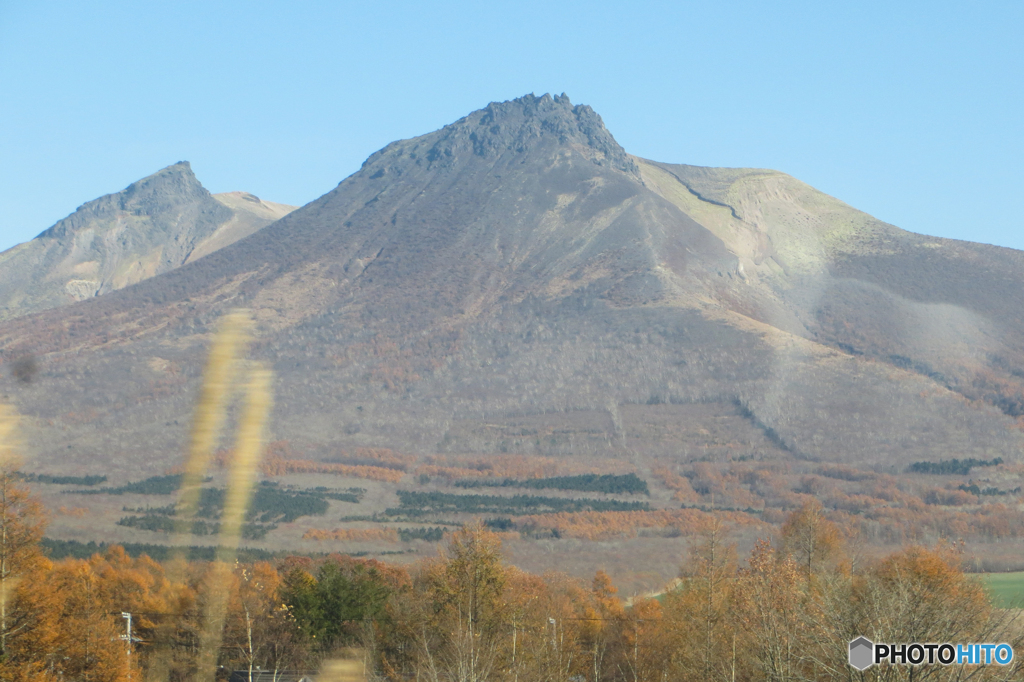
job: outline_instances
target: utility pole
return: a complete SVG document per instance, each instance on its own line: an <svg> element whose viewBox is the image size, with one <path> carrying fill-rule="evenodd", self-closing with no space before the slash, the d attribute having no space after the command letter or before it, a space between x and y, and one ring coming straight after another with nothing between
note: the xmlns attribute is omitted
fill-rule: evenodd
<svg viewBox="0 0 1024 682"><path fill-rule="evenodd" d="M516 663L517 645L517 626L515 618L513 616L512 625L513 629L512 638L512 656L511 667L514 672L515 682L518 682L518 668Z"/></svg>
<svg viewBox="0 0 1024 682"><path fill-rule="evenodd" d="M734 632L732 639L732 655L731 676L732 682L735 682L736 678L736 672L735 668L736 658L736 637Z"/></svg>
<svg viewBox="0 0 1024 682"><path fill-rule="evenodd" d="M549 616L548 623L551 627L551 640L552 654L551 665L554 670L560 670L560 662L557 643L557 623L555 618Z"/></svg>
<svg viewBox="0 0 1024 682"><path fill-rule="evenodd" d="M129 612L122 612L121 615L126 621L126 634L119 636L121 640L126 642L127 648L127 681L131 682L131 658L133 637L132 636L132 614Z"/></svg>

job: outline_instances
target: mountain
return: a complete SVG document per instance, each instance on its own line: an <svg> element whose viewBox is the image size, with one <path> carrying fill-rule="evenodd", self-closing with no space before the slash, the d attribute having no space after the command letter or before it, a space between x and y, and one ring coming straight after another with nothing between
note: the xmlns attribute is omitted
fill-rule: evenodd
<svg viewBox="0 0 1024 682"><path fill-rule="evenodd" d="M212 196L195 177L188 162L183 161L158 171L123 190L86 203L34 239L0 253L0 320L59 306L105 294L168 271L255 232L290 212L294 207L266 202L241 191Z"/></svg>
<svg viewBox="0 0 1024 682"><path fill-rule="evenodd" d="M277 398L271 431L305 458L327 458L356 447L388 447L415 454L508 453L579 459L624 458L643 468L667 462L736 457L840 463L897 472L916 460L1016 458L1024 442L1017 418L1024 413L1024 323L1021 318L1024 253L909 233L872 218L782 173L770 170L705 168L643 160L625 152L591 108L560 97L531 96L488 106L433 133L383 147L332 191L267 227L190 263L188 255L224 221L223 205L197 198L190 212L204 228L160 251L182 266L98 298L2 323L0 335L5 363L33 353L41 370L33 383L8 382L6 392L29 417L35 468L143 475L179 463L208 343L219 316L232 307L251 308L259 326L253 354L274 366ZM85 219L145 193L143 187L64 220L39 238L71 240Z"/></svg>

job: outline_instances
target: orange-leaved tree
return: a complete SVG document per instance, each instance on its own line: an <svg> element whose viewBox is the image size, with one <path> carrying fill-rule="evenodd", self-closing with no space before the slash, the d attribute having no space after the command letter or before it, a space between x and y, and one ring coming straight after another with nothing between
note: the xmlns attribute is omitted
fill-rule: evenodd
<svg viewBox="0 0 1024 682"><path fill-rule="evenodd" d="M728 614L736 576L736 560L735 545L726 542L724 525L716 515L711 515L703 521L687 562L682 568L680 587L664 597L665 618L674 625L670 634L673 640L671 657L676 676L682 679L711 679L717 677L730 665L733 636Z"/></svg>
<svg viewBox="0 0 1024 682"><path fill-rule="evenodd" d="M26 576L38 570L44 561L39 545L46 525L46 518L41 504L22 486L17 483L11 463L0 463L0 656L6 655L12 639L24 633L28 627L27 623L20 621L17 613L11 611L10 598L14 593L18 583Z"/></svg>
<svg viewBox="0 0 1024 682"><path fill-rule="evenodd" d="M790 556L779 556L767 541L759 540L748 559L748 567L740 572L735 591L734 602L735 627L740 639L740 648L753 669L761 679L776 682L800 678L801 662L798 653L803 650L802 638L807 624L804 614L806 599L798 566Z"/></svg>
<svg viewBox="0 0 1024 682"><path fill-rule="evenodd" d="M501 554L501 542L497 535L478 523L465 526L451 535L446 551L426 568L418 581L426 610L417 635L423 670L432 679L456 679L475 682L492 679L508 664L504 659L508 643L503 597L508 579L508 569L504 566Z"/></svg>
<svg viewBox="0 0 1024 682"><path fill-rule="evenodd" d="M933 548L911 546L885 559L871 570L857 586L856 597L861 609L863 634L875 641L894 642L968 642L1003 641L992 637L1020 638L1006 631L1005 615L994 611L981 584L965 574L961 566L962 558L953 545L941 544Z"/></svg>
<svg viewBox="0 0 1024 682"><path fill-rule="evenodd" d="M237 660L247 671L247 679L254 679L254 670L261 669L270 671L275 675L284 668L297 662L297 626L288 606L284 603L279 593L281 578L276 569L267 562L257 562L253 564L236 564L233 573L224 641L227 660Z"/></svg>
<svg viewBox="0 0 1024 682"><path fill-rule="evenodd" d="M821 565L837 558L843 546L843 537L838 527L826 518L825 511L820 502L813 499L804 503L801 508L788 516L782 528L783 546L802 568L806 580L811 583L815 572Z"/></svg>

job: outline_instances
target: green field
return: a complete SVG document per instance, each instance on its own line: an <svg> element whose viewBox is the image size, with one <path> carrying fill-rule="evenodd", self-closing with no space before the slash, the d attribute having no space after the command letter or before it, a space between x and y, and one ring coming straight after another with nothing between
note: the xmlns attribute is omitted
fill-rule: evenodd
<svg viewBox="0 0 1024 682"><path fill-rule="evenodd" d="M982 574L980 577L983 583L989 590L995 605L1002 608L1017 607L1024 607L1024 572L1010 572L1008 573L994 573Z"/></svg>

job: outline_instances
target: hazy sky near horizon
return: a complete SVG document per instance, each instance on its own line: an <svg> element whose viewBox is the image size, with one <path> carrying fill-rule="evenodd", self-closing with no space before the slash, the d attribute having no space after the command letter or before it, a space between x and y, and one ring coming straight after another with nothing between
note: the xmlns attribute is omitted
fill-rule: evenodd
<svg viewBox="0 0 1024 682"><path fill-rule="evenodd" d="M532 93L567 93L573 102L592 105L625 150L645 158L696 165L762 167L784 171L878 218L915 232L1024 248L1024 220L1016 204L1024 182L1024 3L1018 2L699 2L376 2L66 2L0 2L0 250L30 239L85 202L114 191L179 160L186 160L211 192L246 190L268 200L299 205L312 201L357 169L368 155L393 140L430 132L492 102Z"/></svg>

